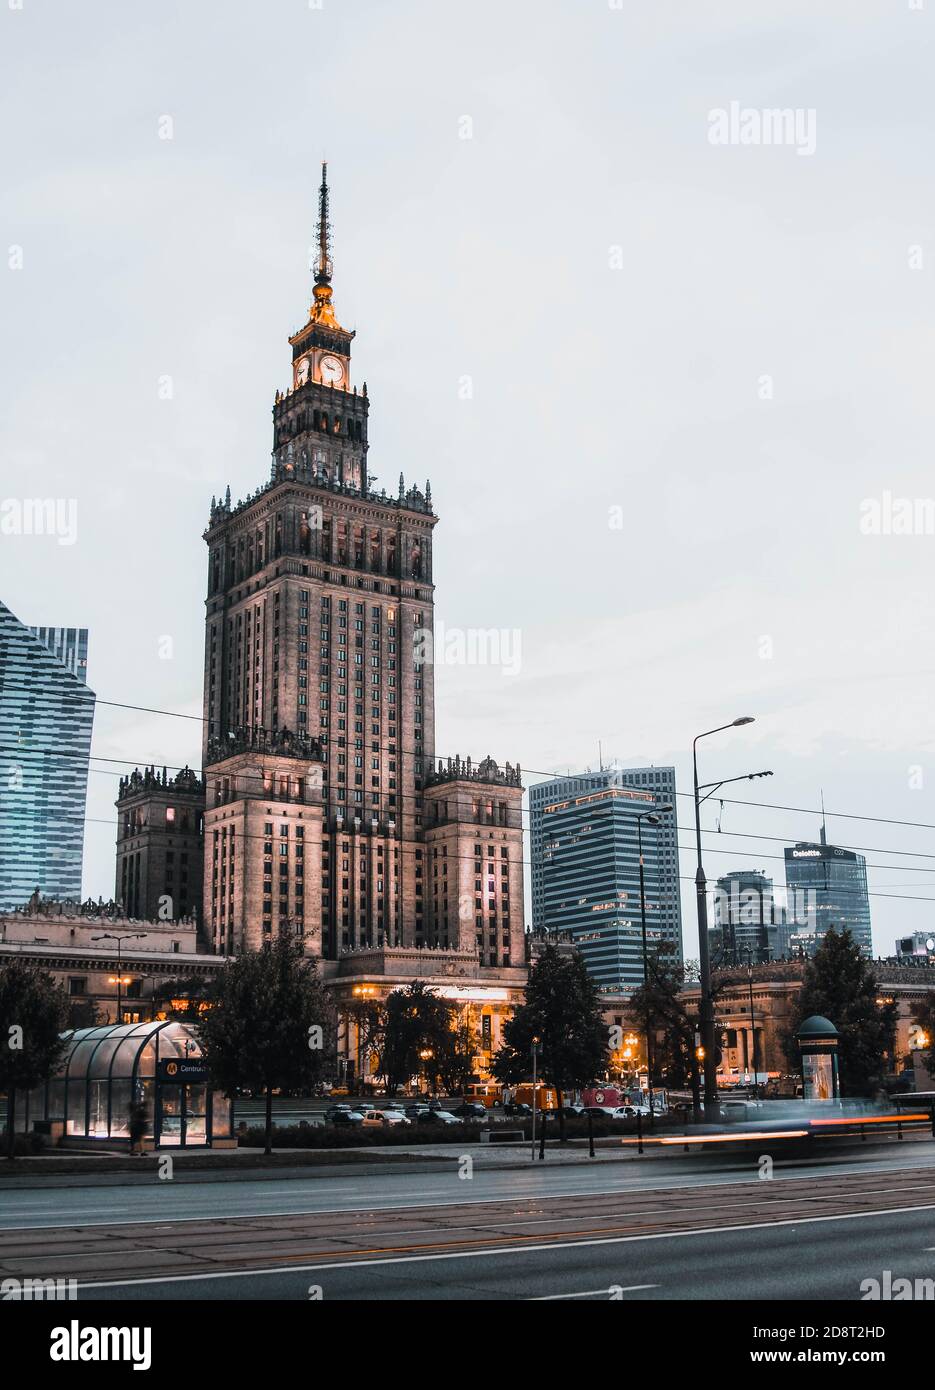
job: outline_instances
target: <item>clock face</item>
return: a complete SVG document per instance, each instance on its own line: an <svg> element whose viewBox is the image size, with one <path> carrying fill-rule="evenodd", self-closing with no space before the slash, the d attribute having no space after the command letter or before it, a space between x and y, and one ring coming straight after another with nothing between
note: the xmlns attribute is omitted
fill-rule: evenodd
<svg viewBox="0 0 935 1390"><path fill-rule="evenodd" d="M344 378L344 367L338 358L329 354L321 356L319 364L320 375L323 381L333 384L339 384Z"/></svg>
<svg viewBox="0 0 935 1390"><path fill-rule="evenodd" d="M295 375L297 384L303 384L309 379L310 363L308 358L304 357L296 364Z"/></svg>

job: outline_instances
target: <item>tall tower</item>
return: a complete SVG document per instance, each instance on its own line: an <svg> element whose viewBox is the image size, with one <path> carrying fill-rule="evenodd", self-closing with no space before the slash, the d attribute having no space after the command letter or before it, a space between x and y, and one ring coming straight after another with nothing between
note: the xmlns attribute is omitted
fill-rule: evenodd
<svg viewBox="0 0 935 1390"><path fill-rule="evenodd" d="M420 634L433 629L432 534L436 522L429 489L406 488L401 475L397 496L374 492L367 468L369 398L351 382L351 332L339 325L333 302L327 169L323 164L313 296L307 323L292 338L292 385L274 401L272 465L268 481L242 502L213 501L205 537L209 550L204 692L206 793L204 906L206 931L219 952L252 949L284 930L304 937L307 951L332 958L361 947L425 945L423 788L434 751L433 667L419 659Z"/></svg>
<svg viewBox="0 0 935 1390"><path fill-rule="evenodd" d="M118 824L115 897L130 918L171 921L194 916L200 927L202 919L204 786L195 773L186 766L171 779L164 767L161 776L153 766L120 778L117 802Z"/></svg>

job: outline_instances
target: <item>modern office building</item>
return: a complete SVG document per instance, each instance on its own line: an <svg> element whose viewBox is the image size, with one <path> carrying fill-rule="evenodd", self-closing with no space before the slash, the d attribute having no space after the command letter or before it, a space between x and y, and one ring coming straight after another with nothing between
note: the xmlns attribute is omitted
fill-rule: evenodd
<svg viewBox="0 0 935 1390"><path fill-rule="evenodd" d="M801 842L784 850L787 906L790 928L790 951L794 954L814 954L828 930L832 927L839 931L847 927L865 956L872 957L871 921L865 858L858 853L828 844L823 822L819 842Z"/></svg>
<svg viewBox="0 0 935 1390"><path fill-rule="evenodd" d="M87 633L84 629L31 628L21 623L4 604L0 602L0 911L23 906L37 887L48 897L78 900L81 895L86 794L95 696L86 683Z"/></svg>
<svg viewBox="0 0 935 1390"><path fill-rule="evenodd" d="M671 768L615 769L557 778L530 788L534 930L569 934L596 983L605 991L630 993L643 982L643 967L637 817L662 805L676 806L675 770ZM675 961L681 960L681 925L676 811L663 812L658 828L643 818L642 829L648 946L652 952L661 948Z"/></svg>
<svg viewBox="0 0 935 1390"><path fill-rule="evenodd" d="M74 628L30 627L30 630L48 650L52 652L67 669L82 682L86 683L88 643L88 629Z"/></svg>
<svg viewBox="0 0 935 1390"><path fill-rule="evenodd" d="M714 924L710 931L711 959L716 963L725 965L751 963L759 964L785 957L788 949L788 932L785 908L775 900L773 880L761 871L744 869L727 873L717 880L714 895Z"/></svg>

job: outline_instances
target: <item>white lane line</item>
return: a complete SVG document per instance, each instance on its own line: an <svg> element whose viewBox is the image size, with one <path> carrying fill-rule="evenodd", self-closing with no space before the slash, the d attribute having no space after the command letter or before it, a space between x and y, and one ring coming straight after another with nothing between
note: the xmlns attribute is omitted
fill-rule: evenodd
<svg viewBox="0 0 935 1390"><path fill-rule="evenodd" d="M382 1258L284 1266L275 1269L261 1268L193 1274L172 1275L123 1280L79 1283L78 1289L105 1288L201 1281L216 1279L266 1276L334 1269L346 1269L458 1259L483 1258L513 1254L622 1244L703 1235L712 1235L828 1222L935 1210L935 1203L921 1205L829 1215L766 1221L740 1225L707 1227L619 1237L605 1237L576 1241L567 1241L472 1251L387 1257Z"/></svg>
<svg viewBox="0 0 935 1390"><path fill-rule="evenodd" d="M628 1292L659 1288L659 1284L641 1284L632 1286L610 1286L609 1288L575 1293L566 1293L543 1296L539 1296L527 1301L563 1301L578 1298L595 1297L601 1295L619 1294Z"/></svg>

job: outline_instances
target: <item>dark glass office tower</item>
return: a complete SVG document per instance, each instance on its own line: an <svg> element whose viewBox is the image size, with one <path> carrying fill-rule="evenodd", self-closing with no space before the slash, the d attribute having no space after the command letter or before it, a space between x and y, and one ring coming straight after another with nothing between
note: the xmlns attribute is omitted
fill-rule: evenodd
<svg viewBox="0 0 935 1390"><path fill-rule="evenodd" d="M569 932L595 982L606 991L630 992L641 985L643 974L638 848L636 815L663 804L676 805L674 768L636 768L561 778L530 788L534 926L549 932ZM675 812L663 813L659 828L642 821L648 945L651 951L663 946L673 963L681 960L681 928L678 859Z"/></svg>
<svg viewBox="0 0 935 1390"><path fill-rule="evenodd" d="M802 842L784 850L787 893L787 909L790 927L790 948L793 954L813 954L831 926L839 931L848 928L864 954L872 958L871 922L865 859L861 854L827 844L823 828L820 843Z"/></svg>
<svg viewBox="0 0 935 1390"><path fill-rule="evenodd" d="M714 896L714 927L709 932L711 957L714 964L733 965L766 962L784 957L788 948L786 915L783 907L775 902L772 879L760 870L746 870L731 871L717 880Z"/></svg>
<svg viewBox="0 0 935 1390"><path fill-rule="evenodd" d="M28 628L0 601L0 910L22 906L37 887L47 897L80 899L86 794L95 696L86 683L87 633L86 629Z"/></svg>

